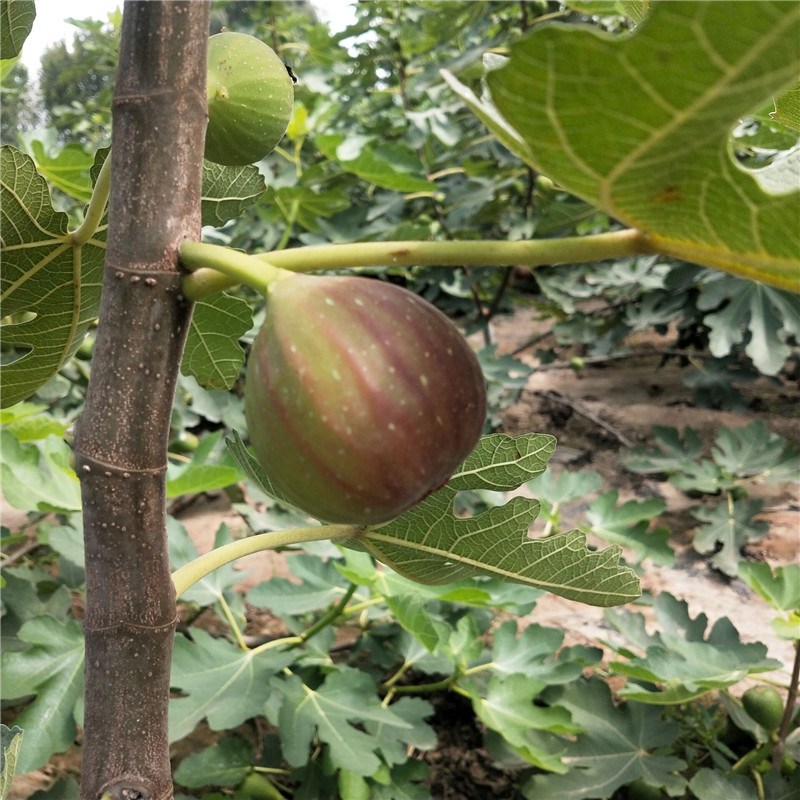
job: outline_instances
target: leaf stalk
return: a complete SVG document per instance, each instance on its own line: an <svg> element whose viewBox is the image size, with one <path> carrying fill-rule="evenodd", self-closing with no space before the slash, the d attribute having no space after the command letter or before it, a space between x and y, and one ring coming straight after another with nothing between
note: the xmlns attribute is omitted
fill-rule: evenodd
<svg viewBox="0 0 800 800"><path fill-rule="evenodd" d="M363 527L351 525L323 525L304 528L297 528L260 534L231 542L202 555L171 573L177 599L193 585L220 567L244 556L263 551L311 541L346 539L355 537L362 533Z"/></svg>
<svg viewBox="0 0 800 800"><path fill-rule="evenodd" d="M262 281L272 274L269 268L298 272L396 266L488 266L501 267L518 266L533 267L563 263L580 263L658 253L645 234L632 228L607 233L567 238L508 241L400 241L345 243L305 246L249 256L222 246L188 243L181 248L181 261L192 273L183 280L186 296L196 300L240 283L259 288Z"/></svg>

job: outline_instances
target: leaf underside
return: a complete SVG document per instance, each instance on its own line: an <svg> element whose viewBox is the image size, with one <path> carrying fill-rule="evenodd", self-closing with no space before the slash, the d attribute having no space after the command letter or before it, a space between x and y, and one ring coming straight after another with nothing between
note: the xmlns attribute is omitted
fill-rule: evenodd
<svg viewBox="0 0 800 800"><path fill-rule="evenodd" d="M699 2L651 3L651 14L632 33L614 37L590 28L556 23L541 25L512 47L508 63L486 77L492 100L481 100L447 74L448 83L503 142L532 167L629 226L647 233L659 252L800 292L800 152L795 151L783 160L761 170L746 170L732 159L729 137L733 125L795 81L800 70L800 5L777 2L703 3Z"/></svg>

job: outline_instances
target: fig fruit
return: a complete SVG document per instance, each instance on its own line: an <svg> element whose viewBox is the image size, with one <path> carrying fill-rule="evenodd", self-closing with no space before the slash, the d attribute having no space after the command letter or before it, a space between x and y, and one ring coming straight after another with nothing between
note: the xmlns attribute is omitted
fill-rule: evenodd
<svg viewBox="0 0 800 800"><path fill-rule="evenodd" d="M486 392L481 367L469 344L444 314L410 291L388 283L363 277L294 275L271 284L267 300L266 319L252 346L246 373L245 410L251 444L264 471L287 500L310 515L329 522L372 526L394 518L443 485L475 446L482 432L486 413Z"/></svg>
<svg viewBox="0 0 800 800"><path fill-rule="evenodd" d="M283 62L267 44L247 34L226 31L210 37L208 43L207 81L208 119L205 146L205 158L221 165L244 166L258 161L274 149L285 134L291 115L294 96L293 83Z"/></svg>
<svg viewBox="0 0 800 800"><path fill-rule="evenodd" d="M745 710L752 719L768 731L776 730L780 724L784 711L783 701L777 690L770 686L757 686L749 689L742 695L742 702Z"/></svg>

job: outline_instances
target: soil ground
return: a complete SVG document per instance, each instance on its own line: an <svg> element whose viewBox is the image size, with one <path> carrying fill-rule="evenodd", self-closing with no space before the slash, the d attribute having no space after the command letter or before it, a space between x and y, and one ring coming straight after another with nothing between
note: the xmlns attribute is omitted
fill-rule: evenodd
<svg viewBox="0 0 800 800"><path fill-rule="evenodd" d="M687 602L691 616L706 613L710 624L726 615L737 628L743 641L761 641L768 645L769 654L789 666L793 654L790 644L773 636L769 624L773 612L740 581L730 579L710 568L705 558L692 550L692 530L697 523L687 510L695 502L666 482L626 471L619 457L625 444L652 442L651 428L654 424L694 428L708 446L722 427L742 427L759 418L773 431L800 445L800 395L796 382L762 379L739 388L754 401L747 412L735 413L693 407L691 390L682 383L688 371L674 359L663 364L659 351L671 346L672 339L648 334L629 341L635 357L580 369L541 367L527 349L520 357L536 369L518 399L504 412L502 430L513 435L529 432L551 432L559 438L551 470L586 468L601 473L604 489L617 488L621 501L661 496L668 506L659 523L669 528L676 559L672 567L645 565L642 587L655 595L664 590ZM450 696L434 699L437 714L432 721L439 734L439 748L423 756L432 768L431 795L438 800L519 800L512 776L495 769L468 708ZM763 539L747 547L747 557L777 566L800 560L800 495L796 484L754 485L749 493L764 500L763 518L770 523L770 531ZM605 624L602 611L548 594L540 599L527 621L564 629L567 644L613 640L614 631ZM215 531L223 520L234 530L244 525L223 494L200 498L180 515L200 550L210 549ZM532 312L518 311L512 316L498 316L491 326L499 354L511 352L547 330L548 322L538 322ZM54 774L76 774L77 750L57 757L46 770L16 779L9 800L24 800L35 790L50 785ZM242 560L243 588L287 572L282 556L269 553ZM266 616L251 619L248 635L281 634L281 621ZM211 742L209 733L201 728L179 746L181 758ZM592 496L569 508L573 519L564 519L565 525L578 524Z"/></svg>

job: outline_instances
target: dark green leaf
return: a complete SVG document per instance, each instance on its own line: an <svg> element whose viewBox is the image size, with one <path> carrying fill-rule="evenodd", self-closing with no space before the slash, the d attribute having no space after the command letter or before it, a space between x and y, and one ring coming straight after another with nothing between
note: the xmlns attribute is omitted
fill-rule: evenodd
<svg viewBox="0 0 800 800"><path fill-rule="evenodd" d="M102 268L105 252L105 222L85 245L74 248L69 238L67 215L53 209L46 180L37 171L32 159L13 147L3 146L0 150L0 204L2 210L2 247L3 269L0 278L0 293L5 321L2 327L3 343L17 350L19 358L4 365L0 404L5 407L26 399L47 382L76 351L97 314L99 305Z"/></svg>
<svg viewBox="0 0 800 800"><path fill-rule="evenodd" d="M616 506L619 494L616 489L602 494L590 504L586 514L587 522L592 532L607 542L616 543L633 551L636 555L638 564L648 557L656 564L669 565L674 564L675 554L668 544L669 530L663 527L648 531L651 520L661 514L666 507L665 501L655 498L643 501L629 500L619 507Z"/></svg>
<svg viewBox="0 0 800 800"><path fill-rule="evenodd" d="M3 60L10 59L19 55L21 49L31 30L36 14L35 3L31 0L3 0L0 4L0 54Z"/></svg>
<svg viewBox="0 0 800 800"><path fill-rule="evenodd" d="M763 500L732 499L727 503L720 503L710 508L702 507L691 510L692 516L706 524L696 527L693 542L694 548L702 554L713 553L709 561L714 567L731 576L736 576L742 548L746 543L763 538L769 531L769 521L753 519L763 508Z"/></svg>
<svg viewBox="0 0 800 800"><path fill-rule="evenodd" d="M678 733L678 723L662 721L658 709L631 702L615 705L609 687L599 679L570 683L558 696L558 704L567 708L571 713L573 721L585 731L573 741L565 741L562 760L567 769L564 775L536 775L524 788L525 797L552 800L579 800L610 797L619 788L642 778L652 785L664 787L670 796L679 796L685 786L685 780L677 773L687 767L685 762L673 756L655 754L662 748L672 744Z"/></svg>
<svg viewBox="0 0 800 800"><path fill-rule="evenodd" d="M274 578L256 585L247 595L248 601L257 607L269 609L273 614L298 616L309 612L322 610L337 602L345 592L349 583L336 568L332 561L326 561L308 554L300 553L287 557L287 563L292 574L299 579L300 583L281 578Z"/></svg>
<svg viewBox="0 0 800 800"><path fill-rule="evenodd" d="M645 651L644 657L635 657L626 662L614 661L613 667L615 671L640 681L663 685L662 689L651 689L631 683L618 693L623 696L645 703L662 704L682 703L701 696L707 692L732 685L750 674L778 668L781 663L767 657L767 647L760 643L742 644L737 631L727 618L718 619L705 637L708 619L704 613L693 619L689 616L687 604L662 591L656 599L653 609L661 630L652 634L646 633L643 615L620 609L608 609L605 618L637 648Z"/></svg>
<svg viewBox="0 0 800 800"><path fill-rule="evenodd" d="M283 695L278 722L284 756L292 766L302 766L308 762L311 743L315 736L329 746L331 758L335 765L364 776L373 775L381 764L376 752L391 728L394 736L402 740L404 732L414 730L412 725L382 705L376 693L376 687L367 674L351 668L346 668L328 675L320 686L311 689L296 674L271 685ZM355 726L372 722L382 727L380 737L360 730Z"/></svg>
<svg viewBox="0 0 800 800"><path fill-rule="evenodd" d="M252 310L246 301L225 293L221 293L197 302L192 318L181 365L182 374L194 376L200 385L208 389L230 389L238 378L246 357L238 340L252 327Z"/></svg>
<svg viewBox="0 0 800 800"><path fill-rule="evenodd" d="M208 785L219 786L235 786L241 783L250 772L253 759L252 746L246 741L236 738L229 738L189 756L181 761L174 774L175 781L186 788L196 788Z"/></svg>
<svg viewBox="0 0 800 800"><path fill-rule="evenodd" d="M66 750L74 741L77 731L75 718L76 708L82 698L83 684L84 641L81 629L74 620L63 623L49 616L39 616L25 623L18 633L19 639L31 645L26 650L2 653L2 699L16 699L35 694L36 699L22 711L15 721L26 733L18 758L17 769L18 773L28 773L47 764L52 754Z"/></svg>
<svg viewBox="0 0 800 800"><path fill-rule="evenodd" d="M245 651L223 639L215 639L202 629L192 629L193 643L181 636L176 639L172 668L171 684L188 695L171 699L169 716L170 741L175 741L189 734L204 717L213 731L234 728L250 718L259 714L271 691L268 679L294 660L292 654L273 649L265 652Z"/></svg>
<svg viewBox="0 0 800 800"><path fill-rule="evenodd" d="M739 477L762 477L771 482L790 481L800 481L800 449L779 435L770 431L762 420L757 420L745 427L736 429L724 428L718 434L712 452L713 460L730 473Z"/></svg>

